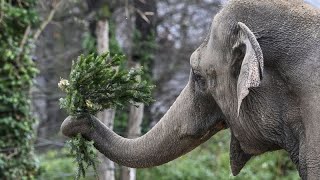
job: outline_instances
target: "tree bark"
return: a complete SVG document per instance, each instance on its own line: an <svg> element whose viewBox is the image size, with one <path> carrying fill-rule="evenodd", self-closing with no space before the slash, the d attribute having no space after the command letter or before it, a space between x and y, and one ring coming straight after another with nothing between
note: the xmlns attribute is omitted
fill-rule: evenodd
<svg viewBox="0 0 320 180"><path fill-rule="evenodd" d="M150 38L155 35L155 15L157 14L156 9L156 2L153 0L146 1L134 0L133 4L136 11L135 18L135 29L139 32L140 36L138 41L140 43L132 45L139 48L144 49L148 51L147 53L154 53L149 51L150 47L145 47L145 44L149 44L147 42L151 40ZM141 124L143 119L144 105L143 103L136 103L137 107L130 105L130 111L127 129L127 138L133 139L140 136L141 130ZM136 180L136 169L123 166L121 168L121 180ZM134 51L130 56L129 63L129 67L134 67L136 68L141 66L140 61L145 54L137 53L142 51ZM149 62L147 62L147 64L152 64ZM152 15L147 15L151 13ZM147 59L150 61L152 59Z"/></svg>
<svg viewBox="0 0 320 180"><path fill-rule="evenodd" d="M144 104L142 103L136 103L137 107L132 105L130 106L130 110L128 123L127 130L127 137L131 139L133 139L139 137L141 132L141 125L143 118ZM123 166L121 168L121 180L135 180L136 178L136 169L134 168L130 168Z"/></svg>
<svg viewBox="0 0 320 180"><path fill-rule="evenodd" d="M96 26L97 47L97 50L98 54L101 54L109 51L109 26L107 18L102 20L98 20ZM101 162L98 166L98 171L99 179L104 180L114 180L115 178L114 165L115 164L104 155L100 153L99 152L98 157ZM113 109L107 109L102 112L98 113L97 117L106 125L111 129L113 129L114 120L115 114L115 110Z"/></svg>

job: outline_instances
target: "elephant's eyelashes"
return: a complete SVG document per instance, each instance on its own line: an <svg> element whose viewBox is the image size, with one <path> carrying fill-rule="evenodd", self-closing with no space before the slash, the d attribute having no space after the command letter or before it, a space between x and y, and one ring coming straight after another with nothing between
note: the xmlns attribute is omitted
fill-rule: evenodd
<svg viewBox="0 0 320 180"><path fill-rule="evenodd" d="M205 90L206 86L206 81L204 77L193 71L193 73L194 79L200 90Z"/></svg>

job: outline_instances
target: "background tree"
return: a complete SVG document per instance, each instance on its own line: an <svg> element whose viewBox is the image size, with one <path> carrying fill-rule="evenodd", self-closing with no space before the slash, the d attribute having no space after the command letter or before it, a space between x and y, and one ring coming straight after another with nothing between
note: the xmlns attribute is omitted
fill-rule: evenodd
<svg viewBox="0 0 320 180"><path fill-rule="evenodd" d="M110 14L109 5L106 3L100 5L100 7L97 11L97 15L96 28L95 32L97 41L97 50L98 54L102 54L108 52L109 52L109 20ZM98 170L99 178L101 178L101 180L114 180L115 178L115 168L114 163L103 155L104 154L99 153L98 157L101 162L99 163ZM107 109L102 112L98 113L97 117L106 125L111 129L113 129L114 120L115 116L115 109Z"/></svg>
<svg viewBox="0 0 320 180"><path fill-rule="evenodd" d="M132 45L131 47L130 54L128 54L128 64L129 68L138 68L143 66L145 70L149 71L145 78L151 79L151 66L154 59L155 48L156 28L157 3L153 0L144 1L138 0L133 0L134 17L135 21L134 22ZM136 105L131 105L129 108L129 116L126 131L126 136L129 138L135 138L141 135L141 127L143 119L144 109L144 103L136 103ZM136 180L136 169L132 168L128 168L123 166L121 170L121 180Z"/></svg>

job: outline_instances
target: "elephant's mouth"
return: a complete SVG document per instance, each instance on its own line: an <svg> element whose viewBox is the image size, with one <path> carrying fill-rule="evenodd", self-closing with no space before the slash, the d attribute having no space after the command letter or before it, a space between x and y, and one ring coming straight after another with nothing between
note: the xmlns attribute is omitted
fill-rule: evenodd
<svg viewBox="0 0 320 180"><path fill-rule="evenodd" d="M208 139L215 134L220 131L227 128L227 123L226 125L225 121L222 120L220 121L216 124L214 125L210 128L209 129L200 139L202 141L204 141Z"/></svg>
<svg viewBox="0 0 320 180"><path fill-rule="evenodd" d="M218 131L222 130L227 128L227 125L225 121L223 120L221 121L220 122L216 124L214 129Z"/></svg>

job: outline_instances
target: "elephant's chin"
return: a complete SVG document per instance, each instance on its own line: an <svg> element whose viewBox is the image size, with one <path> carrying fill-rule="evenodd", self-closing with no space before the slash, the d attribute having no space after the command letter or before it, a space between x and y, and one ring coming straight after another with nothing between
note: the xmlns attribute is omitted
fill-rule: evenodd
<svg viewBox="0 0 320 180"><path fill-rule="evenodd" d="M241 148L239 141L231 134L230 151L230 162L232 173L234 176L238 175L241 170L252 156L251 154L248 154L244 152Z"/></svg>

